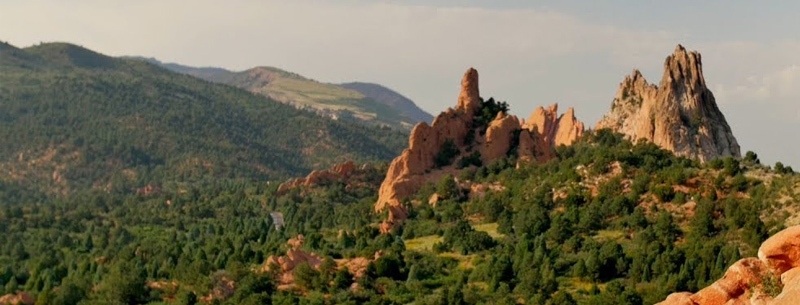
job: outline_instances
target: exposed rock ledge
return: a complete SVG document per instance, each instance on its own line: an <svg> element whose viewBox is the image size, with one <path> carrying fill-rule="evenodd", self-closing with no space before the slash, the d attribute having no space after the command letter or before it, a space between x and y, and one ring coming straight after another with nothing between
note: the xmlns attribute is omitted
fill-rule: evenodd
<svg viewBox="0 0 800 305"><path fill-rule="evenodd" d="M800 304L800 226L795 226L786 229L774 235L764 242L759 249L757 258L746 258L737 262L729 268L723 277L711 285L693 294L688 292L672 293L665 300L655 305L793 305ZM762 292L766 279L775 277L780 279L779 284L783 286L781 292L774 297Z"/></svg>

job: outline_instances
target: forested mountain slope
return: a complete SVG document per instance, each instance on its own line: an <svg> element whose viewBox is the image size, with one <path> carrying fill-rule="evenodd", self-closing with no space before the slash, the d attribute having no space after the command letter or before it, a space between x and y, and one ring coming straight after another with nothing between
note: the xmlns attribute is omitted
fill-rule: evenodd
<svg viewBox="0 0 800 305"><path fill-rule="evenodd" d="M108 57L78 46L61 43L49 43L22 49L6 44L0 45L0 123L0 183L21 185L49 194L66 194L73 190L90 188L123 192L151 185L160 188L164 185L223 178L254 180L284 179L347 160L365 161L389 159L398 153L404 144L402 134L385 128L367 128L351 123L331 120L233 87L211 83L139 61Z"/></svg>

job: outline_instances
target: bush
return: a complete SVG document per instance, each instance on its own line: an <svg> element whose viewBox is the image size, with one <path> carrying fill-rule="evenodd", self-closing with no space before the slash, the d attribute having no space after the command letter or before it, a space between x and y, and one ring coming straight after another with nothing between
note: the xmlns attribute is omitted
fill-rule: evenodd
<svg viewBox="0 0 800 305"><path fill-rule="evenodd" d="M655 196L662 202L671 202L675 195L674 191L671 186L665 185L659 185L655 187L654 187L652 191Z"/></svg>
<svg viewBox="0 0 800 305"><path fill-rule="evenodd" d="M713 169L718 170L722 169L724 164L723 163L722 159L717 158L710 161L708 165L709 165L709 167Z"/></svg>
<svg viewBox="0 0 800 305"><path fill-rule="evenodd" d="M437 185L436 192L442 199L455 199L459 197L461 192L458 185L455 180L453 176L448 174L442 177Z"/></svg>
<svg viewBox="0 0 800 305"><path fill-rule="evenodd" d="M437 154L434 158L434 163L437 168L450 165L452 164L455 158L460 152L452 140L448 139L444 143L441 150Z"/></svg>
<svg viewBox="0 0 800 305"><path fill-rule="evenodd" d="M458 164L458 168L461 169L471 166L475 166L478 167L482 166L482 161L480 152L476 151L475 151L471 154L463 157L459 159Z"/></svg>
<svg viewBox="0 0 800 305"><path fill-rule="evenodd" d="M740 165L739 161L736 159L732 157L727 157L723 160L724 166L725 172L726 172L728 176L734 176L740 173L741 172Z"/></svg>

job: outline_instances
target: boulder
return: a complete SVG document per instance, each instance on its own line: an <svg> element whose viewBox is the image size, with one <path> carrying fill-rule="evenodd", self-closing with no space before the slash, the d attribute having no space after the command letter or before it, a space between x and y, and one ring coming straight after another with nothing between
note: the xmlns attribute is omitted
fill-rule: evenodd
<svg viewBox="0 0 800 305"><path fill-rule="evenodd" d="M782 273L790 269L800 266L800 226L794 226L786 229L774 235L765 241L760 247L757 256L773 269L780 273Z"/></svg>

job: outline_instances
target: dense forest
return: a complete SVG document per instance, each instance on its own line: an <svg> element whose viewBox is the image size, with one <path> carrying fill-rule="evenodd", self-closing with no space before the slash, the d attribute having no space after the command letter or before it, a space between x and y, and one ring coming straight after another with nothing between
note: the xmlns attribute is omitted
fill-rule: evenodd
<svg viewBox="0 0 800 305"><path fill-rule="evenodd" d="M361 162L387 160L398 154L405 144L404 133L384 128L365 128L361 125L328 119L230 86L215 84L169 71L141 61L108 57L74 45L59 43L44 44L22 49L0 42L0 138L4 139L0 151L0 181L7 184L20 184L45 194L66 194L76 190L94 188L119 193L146 187L175 190L187 183L201 183L224 179L256 181L281 180L348 160Z"/></svg>
<svg viewBox="0 0 800 305"><path fill-rule="evenodd" d="M694 291L719 277L729 265L741 257L754 255L760 241L783 227L788 215L779 211L799 200L798 178L789 168L769 169L751 152L742 160L728 158L704 164L676 156L651 144L626 142L621 135L602 130L589 134L573 146L558 148L556 161L519 165L511 158L480 166L466 166L457 177L447 176L425 187L409 204L410 220L391 234L380 234L376 225L383 217L372 212L376 191L386 169L384 165L367 166L358 181L336 182L277 195L275 185L223 180L213 185L151 195L107 193L101 190L84 190L67 197L26 197L18 202L4 202L0 216L0 282L7 293L19 290L32 292L41 304L196 304L200 300L221 304L651 304L678 290ZM293 269L294 284L279 289L280 274L262 271L267 256L285 254L287 240L300 234L306 237L301 249L324 258L318 269L302 264ZM332 261L360 257L371 260L364 273L357 277ZM268 213L283 212L285 223L277 230ZM433 206L426 203L434 192L440 200ZM492 186L484 191L471 191L473 185Z"/></svg>

